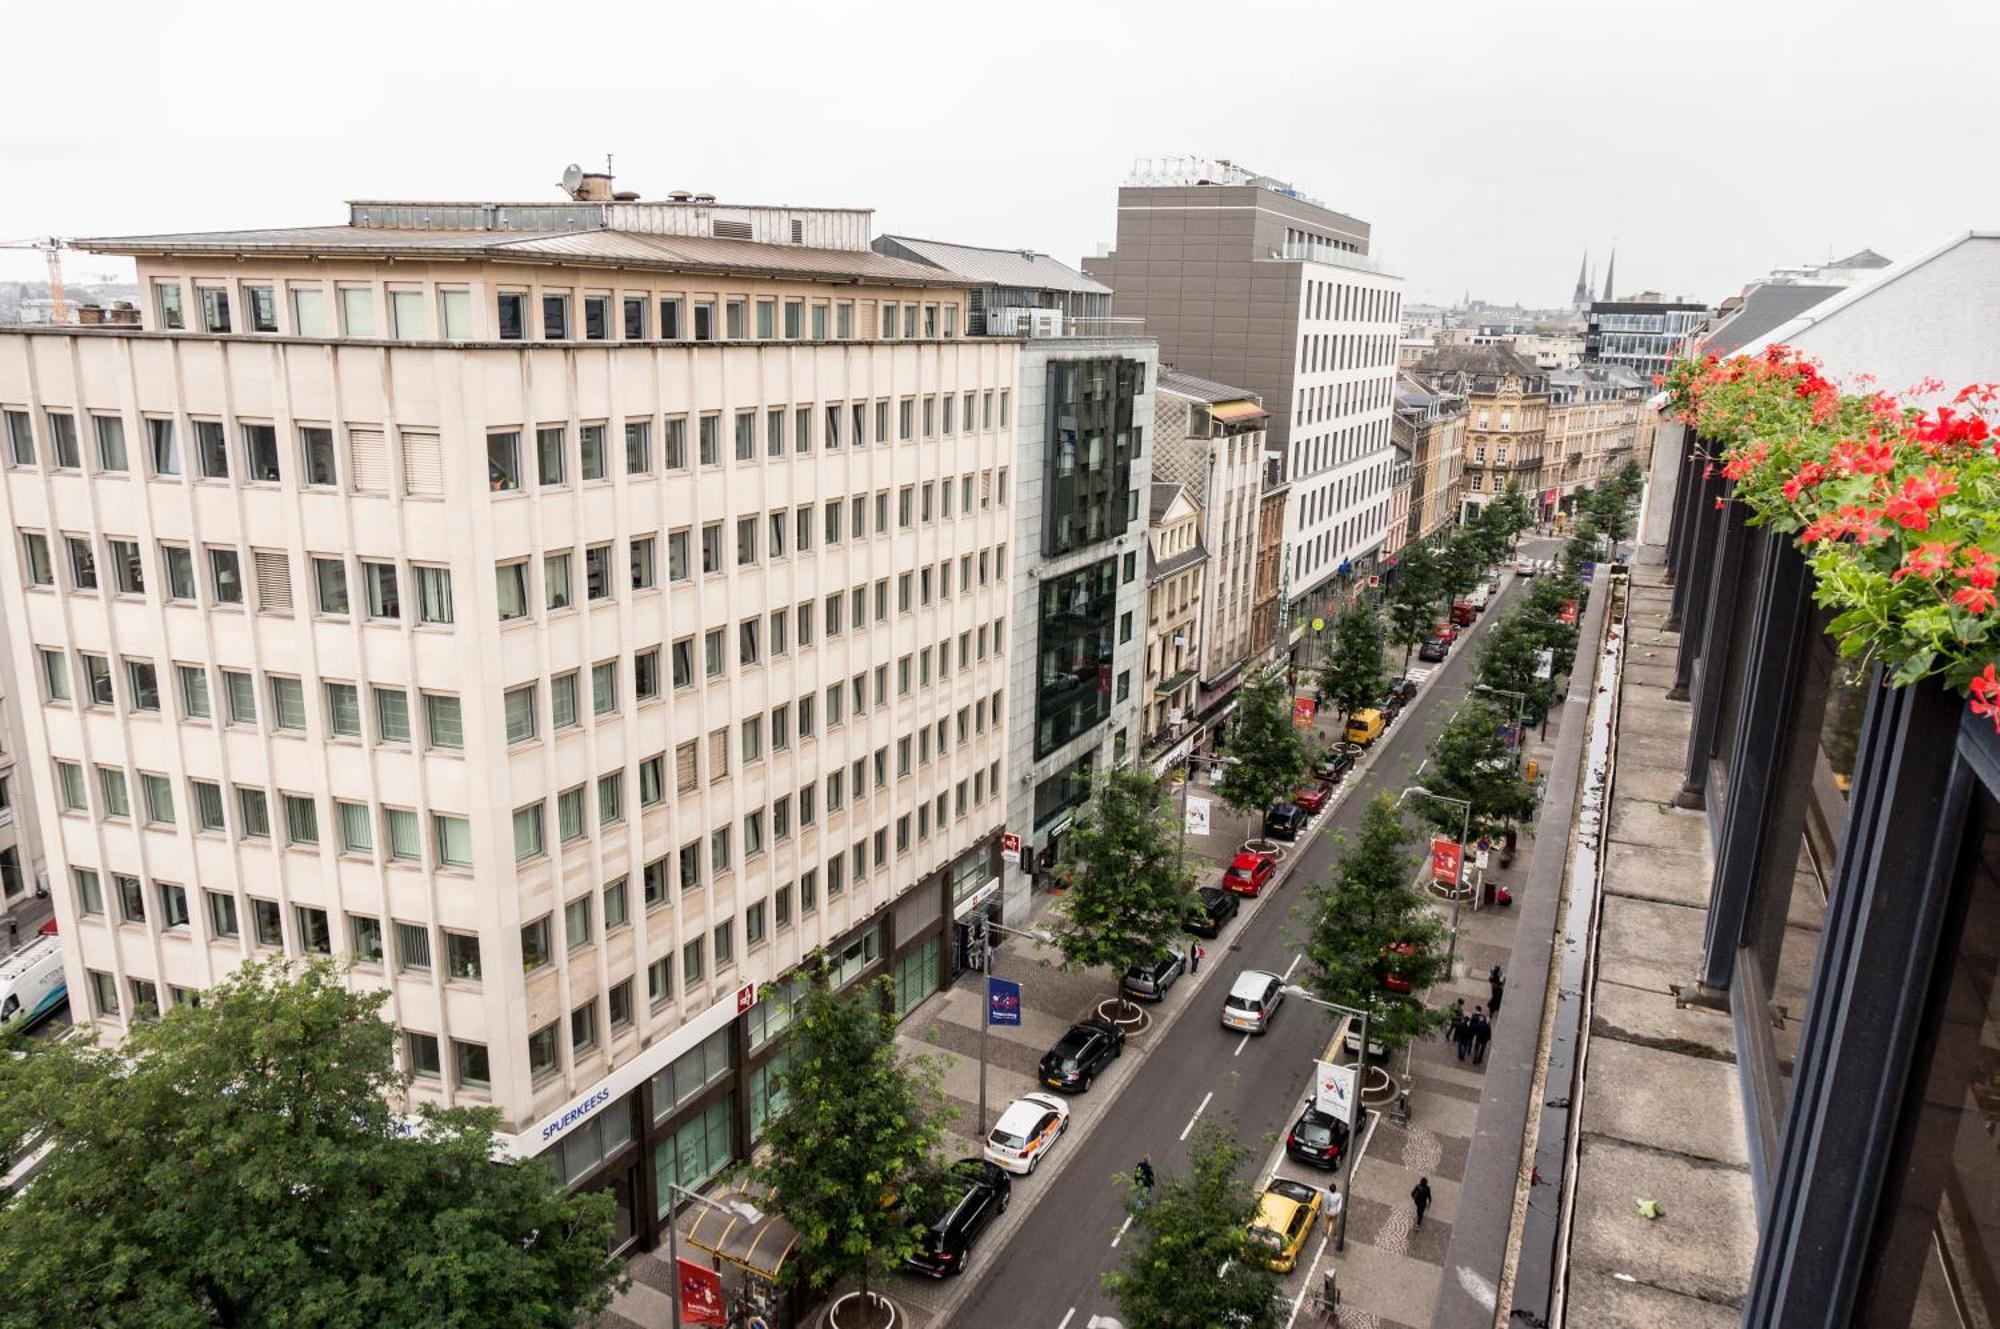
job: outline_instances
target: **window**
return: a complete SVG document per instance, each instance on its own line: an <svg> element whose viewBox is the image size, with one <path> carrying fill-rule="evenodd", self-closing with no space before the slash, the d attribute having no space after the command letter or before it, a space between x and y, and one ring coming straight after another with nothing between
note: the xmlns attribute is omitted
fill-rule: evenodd
<svg viewBox="0 0 2000 1329"><path fill-rule="evenodd" d="M715 336L715 306L712 299L698 299L692 305L694 339L698 341L712 341Z"/></svg>
<svg viewBox="0 0 2000 1329"><path fill-rule="evenodd" d="M454 1039L452 1045L454 1055L456 1083L462 1087L484 1088L490 1086L490 1073L487 1047L482 1044L464 1042Z"/></svg>
<svg viewBox="0 0 2000 1329"><path fill-rule="evenodd" d="M517 430L487 435L489 478L489 489L494 492L519 491L522 487L522 476L520 466L520 436Z"/></svg>
<svg viewBox="0 0 2000 1329"><path fill-rule="evenodd" d="M571 951L587 944L592 940L592 900L587 894L569 902L564 909L566 945Z"/></svg>
<svg viewBox="0 0 2000 1329"><path fill-rule="evenodd" d="M405 1064L411 1075L419 1079L437 1080L442 1078L442 1068L440 1046L436 1035L405 1030L404 1038Z"/></svg>
<svg viewBox="0 0 2000 1329"><path fill-rule="evenodd" d="M704 660L705 676L711 679L721 677L725 670L723 643L724 634L721 628L709 630L704 637Z"/></svg>
<svg viewBox="0 0 2000 1329"><path fill-rule="evenodd" d="M664 298L659 303L659 337L663 340L678 340L683 337L682 310L682 301L678 298Z"/></svg>
<svg viewBox="0 0 2000 1329"><path fill-rule="evenodd" d="M92 705L109 707L115 704L111 672L109 662L104 657L90 653L78 652L85 676L87 698Z"/></svg>
<svg viewBox="0 0 2000 1329"><path fill-rule="evenodd" d="M366 856L372 854L374 846L374 832L368 805L361 803L336 801L335 805L341 850L346 853Z"/></svg>
<svg viewBox="0 0 2000 1329"><path fill-rule="evenodd" d="M175 811L171 783L165 776L141 772L140 779L147 820L149 824L171 825L175 823Z"/></svg>
<svg viewBox="0 0 2000 1329"><path fill-rule="evenodd" d="M316 803L310 796L283 794L281 798L286 820L287 843L297 846L316 846L319 842Z"/></svg>
<svg viewBox="0 0 2000 1329"><path fill-rule="evenodd" d="M543 803L538 802L516 810L513 815L514 842L517 862L538 856L544 852Z"/></svg>
<svg viewBox="0 0 2000 1329"><path fill-rule="evenodd" d="M299 679L270 675L269 679L273 709L273 725L280 730L303 731L306 727L306 712L302 684ZM232 676L225 671L226 679Z"/></svg>
<svg viewBox="0 0 2000 1329"><path fill-rule="evenodd" d="M379 965L383 958L383 936L380 919L362 915L350 915L348 919L351 951L357 961Z"/></svg>
<svg viewBox="0 0 2000 1329"><path fill-rule="evenodd" d="M609 598L613 592L612 560L613 546L606 544L586 548L584 562L587 595L590 600L595 601Z"/></svg>
<svg viewBox="0 0 2000 1329"><path fill-rule="evenodd" d="M140 712L158 712L160 708L156 666L150 661L127 659L124 661L131 709Z"/></svg>
<svg viewBox="0 0 2000 1329"><path fill-rule="evenodd" d="M197 286L197 294L202 308L203 330L210 333L226 334L232 330L231 325L228 294L226 290L218 287Z"/></svg>
<svg viewBox="0 0 2000 1329"><path fill-rule="evenodd" d="M324 337L327 333L327 324L324 291L316 285L295 287L289 289L294 335L305 337Z"/></svg>
<svg viewBox="0 0 2000 1329"><path fill-rule="evenodd" d="M379 738L384 743L408 744L411 740L411 732L408 696L403 690L375 688L374 692Z"/></svg>
<svg viewBox="0 0 2000 1329"><path fill-rule="evenodd" d="M562 426L546 426L536 429L537 476L539 485L545 487L559 486L565 483L566 437L566 429Z"/></svg>
<svg viewBox="0 0 2000 1329"><path fill-rule="evenodd" d="M628 297L622 299L622 327L623 337L627 340L643 340L647 338L648 306L647 301L642 297Z"/></svg>
<svg viewBox="0 0 2000 1329"><path fill-rule="evenodd" d="M365 595L366 610L369 617L378 619L395 620L400 618L400 589L395 564L361 560L360 567Z"/></svg>
<svg viewBox="0 0 2000 1329"><path fill-rule="evenodd" d="M567 609L573 604L573 596L570 551L566 550L544 556L543 575L545 606L552 611ZM525 570L525 564L502 566L503 575L508 567L519 567ZM504 622L510 617L503 606L501 617Z"/></svg>
<svg viewBox="0 0 2000 1329"><path fill-rule="evenodd" d="M434 839L436 843L438 863L442 866L468 869L472 867L472 844L469 822L466 818L436 813L432 819Z"/></svg>
<svg viewBox="0 0 2000 1329"><path fill-rule="evenodd" d="M583 302L583 331L586 340L606 340L609 335L609 297L600 295L585 295Z"/></svg>
<svg viewBox="0 0 2000 1329"><path fill-rule="evenodd" d="M542 315L542 336L544 340L566 340L570 335L570 303L567 294L543 294L541 301Z"/></svg>
<svg viewBox="0 0 2000 1329"><path fill-rule="evenodd" d="M63 651L43 648L38 651L45 690L50 701L67 701L72 697L67 658Z"/></svg>
<svg viewBox="0 0 2000 1329"><path fill-rule="evenodd" d="M528 613L528 581L527 564L523 561L496 565L495 576L497 614L499 622L507 622L525 618ZM549 563L560 558L561 593L566 606L568 592L567 581L568 575L567 554L550 556L544 567L545 581L550 580Z"/></svg>
<svg viewBox="0 0 2000 1329"><path fill-rule="evenodd" d="M451 978L476 982L480 980L483 972L479 940L476 935L447 931L444 933L447 967L447 972Z"/></svg>
<svg viewBox="0 0 2000 1329"><path fill-rule="evenodd" d="M532 1079L543 1079L559 1070L559 1057L557 1023L551 1022L530 1035L528 1041L528 1058Z"/></svg>
<svg viewBox="0 0 2000 1329"><path fill-rule="evenodd" d="M509 744L529 741L536 737L535 689L533 683L507 691L504 696L505 730L506 738Z"/></svg>
<svg viewBox="0 0 2000 1329"><path fill-rule="evenodd" d="M244 786L237 786L235 790L240 821L240 833L247 838L268 839L271 833L268 798L263 790Z"/></svg>
<svg viewBox="0 0 2000 1329"><path fill-rule="evenodd" d="M81 764L74 762L58 760L55 764L61 801L64 811L88 811L84 772Z"/></svg>
<svg viewBox="0 0 2000 1329"><path fill-rule="evenodd" d="M209 925L212 936L221 939L234 939L240 937L240 924L236 900L232 895L211 891L205 893ZM97 909L85 912L102 913L102 904L100 899ZM94 888L95 874L91 873Z"/></svg>
<svg viewBox="0 0 2000 1329"><path fill-rule="evenodd" d="M606 933L627 924L629 920L628 893L627 880L622 877L604 887L602 898L603 928Z"/></svg>
<svg viewBox="0 0 2000 1329"><path fill-rule="evenodd" d="M623 772L613 772L599 777L597 783L598 805L598 823L600 828L616 824L624 820L623 789Z"/></svg>
<svg viewBox="0 0 2000 1329"><path fill-rule="evenodd" d="M245 467L245 480L252 482L277 483L281 479L276 431L274 426L267 424L242 424L240 428Z"/></svg>
<svg viewBox="0 0 2000 1329"><path fill-rule="evenodd" d="M225 818L224 804L220 786L214 782L202 780L190 780L190 787L195 814L195 822L197 830L211 832L224 832L227 828Z"/></svg>
<svg viewBox="0 0 2000 1329"><path fill-rule="evenodd" d="M182 296L182 286L177 282L155 282L153 287L157 322L163 330L179 330L185 328L185 315ZM114 1002L111 1008L114 1012L116 1007Z"/></svg>
<svg viewBox="0 0 2000 1329"><path fill-rule="evenodd" d="M453 695L425 693L424 698L429 746L459 751L463 746L462 718L459 698Z"/></svg>
<svg viewBox="0 0 2000 1329"><path fill-rule="evenodd" d="M657 583L655 536L632 538L629 543L628 561L631 585L634 590L653 589Z"/></svg>
<svg viewBox="0 0 2000 1329"><path fill-rule="evenodd" d="M593 713L600 715L609 714L618 707L618 662L613 660L599 663L592 667Z"/></svg>
<svg viewBox="0 0 2000 1329"><path fill-rule="evenodd" d="M652 806L663 802L665 797L665 754L656 754L639 762L640 803L642 807Z"/></svg>
<svg viewBox="0 0 2000 1329"><path fill-rule="evenodd" d="M448 340L468 340L473 337L471 293L467 290L457 289L446 289L439 292L439 307L442 336Z"/></svg>
<svg viewBox="0 0 2000 1329"><path fill-rule="evenodd" d="M648 475L651 471L650 420L628 421L625 426L626 472L628 476Z"/></svg>
<svg viewBox="0 0 2000 1329"><path fill-rule="evenodd" d="M71 536L64 537L70 567L72 587L79 590L95 590L99 586L94 549L88 539Z"/></svg>
<svg viewBox="0 0 2000 1329"><path fill-rule="evenodd" d="M174 421L169 418L148 417L146 421L149 457L154 475L162 477L178 477L182 472ZM19 463L21 441L18 435L15 440L15 457ZM27 441L29 453L25 464L32 464L32 438ZM22 415L23 429L27 418Z"/></svg>
<svg viewBox="0 0 2000 1329"><path fill-rule="evenodd" d="M521 942L524 970L530 972L551 962L553 957L551 930L551 920L547 915L521 928Z"/></svg>
<svg viewBox="0 0 2000 1329"><path fill-rule="evenodd" d="M719 464L719 415L708 414L698 417L697 457L700 466L714 466Z"/></svg>
<svg viewBox="0 0 2000 1329"><path fill-rule="evenodd" d="M454 623L453 601L450 572L448 568L417 565L412 568L418 600L418 622L429 625L441 625Z"/></svg>
<svg viewBox="0 0 2000 1329"><path fill-rule="evenodd" d="M579 1054L595 1046L597 1041L596 1016L596 1005L594 1001L573 1009L570 1020L571 1055Z"/></svg>

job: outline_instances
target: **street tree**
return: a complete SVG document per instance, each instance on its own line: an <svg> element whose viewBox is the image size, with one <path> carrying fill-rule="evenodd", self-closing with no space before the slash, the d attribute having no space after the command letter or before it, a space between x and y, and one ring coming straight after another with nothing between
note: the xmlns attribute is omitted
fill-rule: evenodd
<svg viewBox="0 0 2000 1329"><path fill-rule="evenodd" d="M0 1324L12 1329L61 1324L136 1329L164 1326L285 1326L566 1329L604 1310L621 1275L603 1258L612 1236L612 1196L570 1194L542 1162L495 1158L496 1108L422 1108L413 1123L401 1110L410 1077L393 1066L398 1031L379 1016L386 991L350 989L332 963L247 962L192 1004L132 1024L116 1050L83 1040L49 1042L0 1066L0 1113L11 1150L36 1137L50 1149L34 1183L9 1198L0 1233ZM460 1045L458 1075L487 1074L483 1049L474 1063Z"/></svg>
<svg viewBox="0 0 2000 1329"><path fill-rule="evenodd" d="M1483 507L1482 515L1489 517L1503 541L1502 553L1535 522L1534 512L1519 484L1510 483L1503 494Z"/></svg>
<svg viewBox="0 0 2000 1329"><path fill-rule="evenodd" d="M851 1281L872 1307L875 1287L916 1250L919 1234L912 1217L930 1210L941 1174L936 1154L948 1119L938 1063L928 1057L898 1059L892 983L886 975L864 986L837 992L815 971L795 1007L786 1064L777 1082L785 1104L769 1121L764 1138L765 1157L751 1169L799 1235L786 1274L822 1291Z"/></svg>
<svg viewBox="0 0 2000 1329"><path fill-rule="evenodd" d="M1442 613L1448 615L1451 605L1468 594L1479 584L1495 557L1488 554L1489 528L1475 524L1460 528L1440 553L1438 583Z"/></svg>
<svg viewBox="0 0 2000 1329"><path fill-rule="evenodd" d="M1511 713L1477 693L1467 699L1433 740L1422 783L1433 793L1470 803L1470 837L1493 836L1533 815L1534 793L1516 766L1513 749L1506 743L1501 730L1511 722ZM1411 800L1425 820L1456 837L1462 822L1460 807L1420 796Z"/></svg>
<svg viewBox="0 0 2000 1329"><path fill-rule="evenodd" d="M1355 711L1379 703L1387 684L1381 621L1373 608L1363 603L1347 610L1335 623L1333 649L1320 669L1317 689L1320 699L1336 706L1344 720Z"/></svg>
<svg viewBox="0 0 2000 1329"><path fill-rule="evenodd" d="M1403 552L1385 601L1387 636L1391 644L1403 647L1403 668L1407 671L1412 651L1435 631L1441 576L1437 551L1429 544L1420 543L1407 547Z"/></svg>
<svg viewBox="0 0 2000 1329"><path fill-rule="evenodd" d="M1295 791L1308 771L1307 750L1301 731L1293 721L1290 693L1281 674L1273 674L1244 688L1223 751L1228 760L1214 788L1225 803L1253 820L1271 805Z"/></svg>
<svg viewBox="0 0 2000 1329"><path fill-rule="evenodd" d="M1120 1266L1103 1275L1103 1284L1117 1301L1124 1329L1280 1329L1289 1307L1281 1298L1279 1278L1249 1244L1248 1229L1258 1213L1259 1198L1243 1178L1253 1156L1238 1139L1231 1123L1211 1117L1198 1125L1189 1144L1189 1172L1180 1176L1163 1173L1135 1217Z"/></svg>
<svg viewBox="0 0 2000 1329"><path fill-rule="evenodd" d="M1587 502L1597 527L1610 543L1614 559L1618 544L1629 536L1631 529L1631 507L1632 495L1620 484L1608 482L1591 489Z"/></svg>
<svg viewBox="0 0 2000 1329"><path fill-rule="evenodd" d="M1071 865L1068 890L1052 915L1050 930L1063 956L1063 967L1074 972L1106 965L1118 976L1135 964L1152 961L1179 942L1193 890L1193 875L1180 851L1179 830L1160 782L1140 769L1114 766L1101 780L1066 838L1066 855Z"/></svg>
<svg viewBox="0 0 2000 1329"><path fill-rule="evenodd" d="M1553 648L1551 652L1549 677L1540 677L1545 634L1519 611L1498 620L1481 641L1477 664L1479 683L1496 692L1520 694L1524 719L1529 725L1539 721L1554 697Z"/></svg>
<svg viewBox="0 0 2000 1329"><path fill-rule="evenodd" d="M1424 1006L1421 995L1450 976L1442 924L1413 885L1412 872L1418 860L1409 850L1416 833L1399 815L1392 797L1384 793L1367 805L1359 831L1350 841L1343 835L1331 878L1308 889L1302 912L1309 929L1305 943L1304 985L1319 999L1370 1013L1370 1040L1390 1049L1400 1047L1438 1025L1446 1013Z"/></svg>

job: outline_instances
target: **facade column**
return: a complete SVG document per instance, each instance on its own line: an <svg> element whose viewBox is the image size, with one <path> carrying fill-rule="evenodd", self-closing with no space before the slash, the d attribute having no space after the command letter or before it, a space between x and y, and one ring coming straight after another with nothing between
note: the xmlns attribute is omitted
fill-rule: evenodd
<svg viewBox="0 0 2000 1329"><path fill-rule="evenodd" d="M1670 700L1687 701L1695 663L1700 654L1705 615L1710 599L1710 577L1714 564L1717 530L1720 523L1717 502L1722 496L1724 483L1719 476L1711 476L1691 486L1691 500L1693 504L1681 580L1674 592L1681 605L1682 637L1676 660L1675 681L1665 696Z"/></svg>
<svg viewBox="0 0 2000 1329"><path fill-rule="evenodd" d="M1692 691L1693 709L1682 791L1673 799L1676 806L1695 809L1705 807L1708 769L1721 719L1721 702L1732 665L1730 650L1736 600L1741 591L1743 566L1761 553L1761 546L1747 525L1748 512L1740 504L1729 504L1721 517L1706 596L1693 670ZM1684 634L1682 649L1686 651L1692 634Z"/></svg>

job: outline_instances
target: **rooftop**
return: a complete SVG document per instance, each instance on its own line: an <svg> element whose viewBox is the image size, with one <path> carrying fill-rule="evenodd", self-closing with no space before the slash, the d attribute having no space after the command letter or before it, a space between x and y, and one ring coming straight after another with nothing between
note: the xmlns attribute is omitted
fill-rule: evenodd
<svg viewBox="0 0 2000 1329"><path fill-rule="evenodd" d="M1110 295L1111 288L1043 253L1029 249L1010 249L975 246L896 235L883 235L875 241L878 253L885 242L928 264L962 276L976 285Z"/></svg>
<svg viewBox="0 0 2000 1329"><path fill-rule="evenodd" d="M1766 283L1752 288L1738 303L1733 313L1714 328L1702 343L1702 352L1727 356L1828 299L1843 288L1833 286Z"/></svg>
<svg viewBox="0 0 2000 1329"><path fill-rule="evenodd" d="M1250 390L1205 379L1164 365L1160 370L1156 382L1159 389L1181 396L1212 404L1258 399L1257 394Z"/></svg>

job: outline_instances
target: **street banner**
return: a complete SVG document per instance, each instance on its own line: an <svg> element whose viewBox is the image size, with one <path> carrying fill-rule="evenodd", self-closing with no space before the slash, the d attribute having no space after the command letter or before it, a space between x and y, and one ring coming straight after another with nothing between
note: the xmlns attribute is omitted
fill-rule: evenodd
<svg viewBox="0 0 2000 1329"><path fill-rule="evenodd" d="M1594 581L1594 574L1595 562L1585 562L1580 565L1580 575L1582 580L1588 583Z"/></svg>
<svg viewBox="0 0 2000 1329"><path fill-rule="evenodd" d="M1354 1067L1318 1061L1316 1065L1315 1096L1315 1108L1342 1122L1350 1121L1354 1088Z"/></svg>
<svg viewBox="0 0 2000 1329"><path fill-rule="evenodd" d="M1463 861L1462 847L1454 840L1434 837L1431 847L1431 864L1434 882L1455 884L1460 880Z"/></svg>
<svg viewBox="0 0 2000 1329"><path fill-rule="evenodd" d="M1009 864L1019 864L1021 857L1021 843L1019 834L1003 833L1002 838L1002 853L1003 861Z"/></svg>
<svg viewBox="0 0 2000 1329"><path fill-rule="evenodd" d="M1317 703L1313 697L1299 696L1294 699L1293 721L1297 727L1309 729L1313 726Z"/></svg>
<svg viewBox="0 0 2000 1329"><path fill-rule="evenodd" d="M989 976L987 980L988 990L988 1025L993 1027L1021 1025L1021 1006L1020 983Z"/></svg>
<svg viewBox="0 0 2000 1329"><path fill-rule="evenodd" d="M1188 834L1205 835L1210 834L1211 818L1211 801L1206 798L1198 798L1190 795L1186 800L1186 817L1185 828Z"/></svg>
<svg viewBox="0 0 2000 1329"><path fill-rule="evenodd" d="M1559 621L1567 625L1575 625L1578 617L1578 604L1575 599L1565 601L1559 614Z"/></svg>
<svg viewBox="0 0 2000 1329"><path fill-rule="evenodd" d="M679 1279L682 1323L695 1326L727 1326L728 1321L720 1275L714 1270L683 1258L679 1260Z"/></svg>

